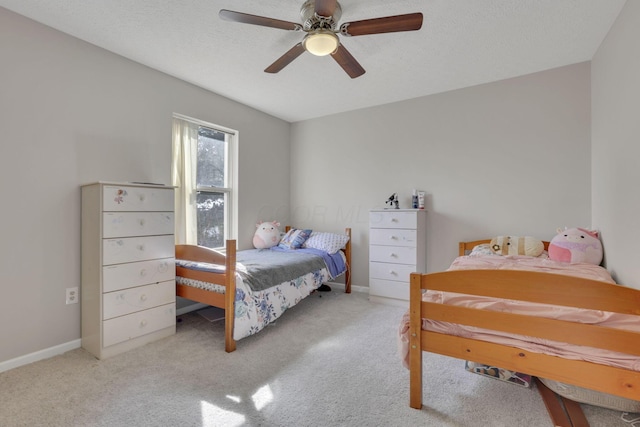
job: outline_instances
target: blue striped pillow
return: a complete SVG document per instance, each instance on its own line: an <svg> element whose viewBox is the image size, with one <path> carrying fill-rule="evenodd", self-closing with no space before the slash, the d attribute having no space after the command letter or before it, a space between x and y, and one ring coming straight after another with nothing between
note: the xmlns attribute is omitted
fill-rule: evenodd
<svg viewBox="0 0 640 427"><path fill-rule="evenodd" d="M308 229L297 229L293 228L286 233L283 237L278 245L278 247L285 249L299 249L311 235L312 230Z"/></svg>

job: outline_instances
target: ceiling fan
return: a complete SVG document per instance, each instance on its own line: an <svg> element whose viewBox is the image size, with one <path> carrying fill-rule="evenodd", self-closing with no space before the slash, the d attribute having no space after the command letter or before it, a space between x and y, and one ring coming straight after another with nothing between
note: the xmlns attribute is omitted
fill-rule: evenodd
<svg viewBox="0 0 640 427"><path fill-rule="evenodd" d="M302 19L302 24L227 10L220 10L219 15L223 20L293 31L302 31L307 33L302 41L298 43L263 71L270 73L277 73L299 56L306 50L314 55L321 56L331 55L352 79L360 76L366 72L359 63L340 42L337 34L344 36L356 36L385 33L419 30L422 25L423 17L422 13L415 13L383 17L343 23L337 26L343 10L337 0L307 0L302 6L300 12Z"/></svg>

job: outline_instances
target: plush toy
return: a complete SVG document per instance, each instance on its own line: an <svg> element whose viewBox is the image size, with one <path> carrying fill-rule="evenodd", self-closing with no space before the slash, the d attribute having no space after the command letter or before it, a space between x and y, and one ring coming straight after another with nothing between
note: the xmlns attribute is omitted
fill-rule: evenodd
<svg viewBox="0 0 640 427"><path fill-rule="evenodd" d="M566 229L557 229L558 233L550 242L548 251L550 260L552 260L570 263L589 263L597 265L601 263L603 256L603 249L597 231L583 229L581 228L574 228Z"/></svg>
<svg viewBox="0 0 640 427"><path fill-rule="evenodd" d="M533 237L527 236L523 237L513 236L499 236L491 240L490 247L493 252L499 255L523 255L535 257L541 255L544 249L544 245L542 241Z"/></svg>
<svg viewBox="0 0 640 427"><path fill-rule="evenodd" d="M254 234L253 241L253 246L258 249L266 249L278 245L280 238L280 231L279 229L280 223L276 221L270 222L264 222L256 224L257 229Z"/></svg>

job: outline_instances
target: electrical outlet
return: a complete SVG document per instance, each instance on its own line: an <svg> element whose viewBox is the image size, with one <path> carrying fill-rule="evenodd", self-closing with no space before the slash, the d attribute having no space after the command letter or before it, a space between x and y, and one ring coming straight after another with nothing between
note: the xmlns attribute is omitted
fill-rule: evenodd
<svg viewBox="0 0 640 427"><path fill-rule="evenodd" d="M66 288L66 304L75 304L79 302L79 288L77 287L73 287L71 288Z"/></svg>

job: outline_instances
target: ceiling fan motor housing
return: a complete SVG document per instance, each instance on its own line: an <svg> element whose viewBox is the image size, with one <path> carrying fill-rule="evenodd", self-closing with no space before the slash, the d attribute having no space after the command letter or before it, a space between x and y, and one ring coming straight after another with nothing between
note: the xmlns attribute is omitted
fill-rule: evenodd
<svg viewBox="0 0 640 427"><path fill-rule="evenodd" d="M327 17L316 15L315 10L315 0L307 0L302 6L300 12L303 24L302 23L304 31L308 32L322 29L336 32L337 23L341 17L342 11L340 4L336 2L336 7L333 16Z"/></svg>

